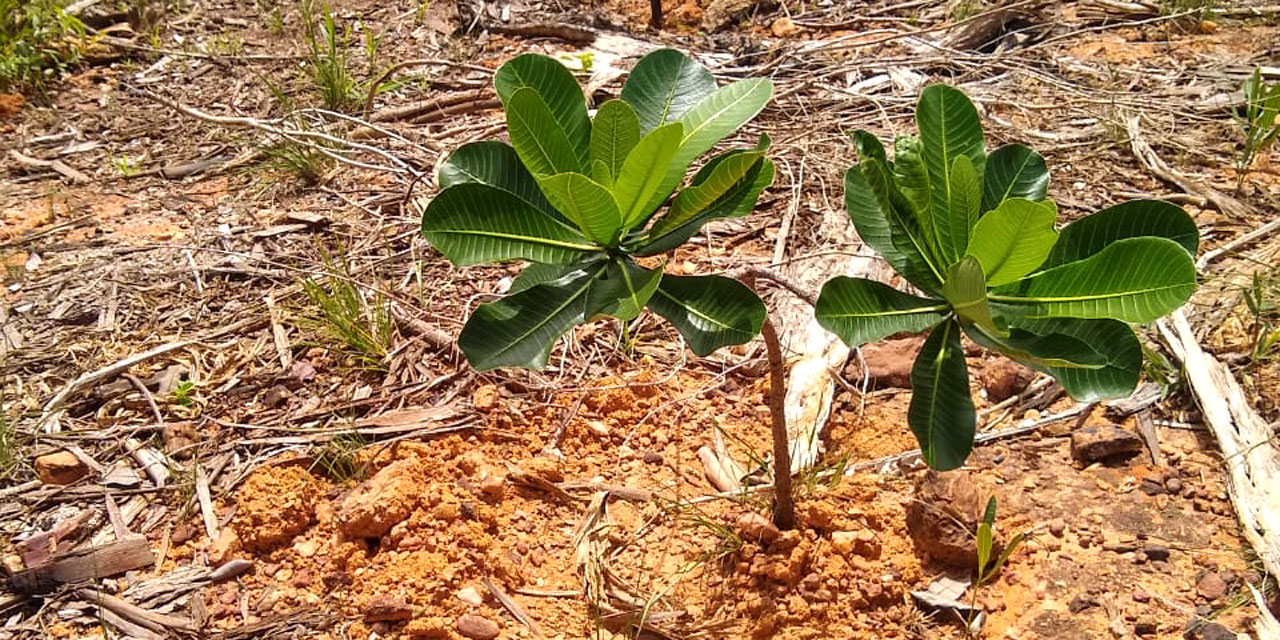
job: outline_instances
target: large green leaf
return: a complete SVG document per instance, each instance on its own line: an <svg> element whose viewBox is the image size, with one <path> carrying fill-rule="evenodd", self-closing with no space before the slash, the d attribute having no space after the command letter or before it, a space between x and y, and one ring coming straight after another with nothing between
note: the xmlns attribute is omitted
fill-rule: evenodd
<svg viewBox="0 0 1280 640"><path fill-rule="evenodd" d="M1092 348L1102 359L1102 367L1079 367L1041 366L1035 363L1028 364L1054 377L1073 398L1080 402L1090 402L1104 399L1126 397L1137 387L1142 365L1142 347L1129 325L1115 320L1089 320L1065 318L1061 319L1035 320L1014 318L1012 324L1018 328L1054 340L1068 337Z"/></svg>
<svg viewBox="0 0 1280 640"><path fill-rule="evenodd" d="M1012 328L1006 336L998 336L980 325L965 323L963 328L974 342L989 349L995 350L1027 366L1044 371L1051 369L1102 369L1107 359L1090 345L1069 335L1051 332L1042 334L1033 333L1021 328ZM1101 321L1089 321L1077 320L1077 322L1105 322Z"/></svg>
<svg viewBox="0 0 1280 640"><path fill-rule="evenodd" d="M536 177L568 172L583 172L582 164L564 130L557 126L547 105L535 90L528 88L518 89L506 104L507 125L512 144L523 163Z"/></svg>
<svg viewBox="0 0 1280 640"><path fill-rule="evenodd" d="M608 184L612 185L620 174L625 160L640 139L640 127L636 112L629 104L620 100L608 100L598 110L591 130L591 159L593 163L599 162L603 164L609 175Z"/></svg>
<svg viewBox="0 0 1280 640"><path fill-rule="evenodd" d="M892 174L883 160L873 156L864 156L860 163L850 168L844 178L846 208L861 240L882 255L898 273L925 292L936 294L940 291L942 278L940 272L933 268L926 242L914 216L908 212L909 206L895 187Z"/></svg>
<svg viewBox="0 0 1280 640"><path fill-rule="evenodd" d="M939 271L944 271L950 265L938 251L938 239L936 207L932 195L931 178L927 169L920 140L912 136L903 135L895 138L895 158L892 168L892 177L903 199L909 206L901 211L905 217L914 217L924 244L926 256Z"/></svg>
<svg viewBox="0 0 1280 640"><path fill-rule="evenodd" d="M1074 318L1108 318L1130 322L1148 322L1174 310L1189 298L1194 289L1196 274L1191 257L1181 245L1164 238L1141 237L1120 240L1088 258L1043 271L1020 281L994 289L988 298L1010 315L1031 318L1069 317Z"/></svg>
<svg viewBox="0 0 1280 640"><path fill-rule="evenodd" d="M1193 257L1197 250L1199 238L1198 230L1194 222L1180 206L1156 200L1133 200L1110 207L1084 217L1064 227L1057 243L1044 264L1045 269L1088 258L1118 240L1139 237L1158 237L1170 239L1182 246Z"/></svg>
<svg viewBox="0 0 1280 640"><path fill-rule="evenodd" d="M709 205L677 224L672 222L671 213L655 222L643 244L634 253L639 256L650 256L668 251L684 243L707 222L713 219L738 217L751 213L761 192L774 181L775 165L766 158L761 158L748 168L747 172ZM700 171L693 181L694 186L704 183L707 177ZM743 153L741 150L729 153Z"/></svg>
<svg viewBox="0 0 1280 640"><path fill-rule="evenodd" d="M589 268L575 269L555 281L538 284L493 302L480 305L469 319L458 338L458 344L473 368L481 371L507 366L539 369L545 366L550 352L558 338L574 326L584 321L589 292L596 277L606 269L604 263L596 263Z"/></svg>
<svg viewBox="0 0 1280 640"><path fill-rule="evenodd" d="M484 184L509 192L533 206L558 217L561 216L545 198L534 179L511 146L499 141L481 141L463 145L449 155L438 171L439 188L443 190L455 185L470 182Z"/></svg>
<svg viewBox="0 0 1280 640"><path fill-rule="evenodd" d="M657 220L652 227L651 235L660 236L703 212L741 182L763 159L763 153L750 152L734 154L717 163L713 169L699 181L679 192L674 199L667 214Z"/></svg>
<svg viewBox="0 0 1280 640"><path fill-rule="evenodd" d="M942 251L947 255L963 255L965 248L954 234L948 235L943 232L945 213L953 199L951 193L954 182L951 176L957 157L967 156L981 185L985 170L985 153L983 133L979 116L976 109L964 93L952 87L938 84L927 87L921 92L915 116L921 142L921 151L928 174L935 219L939 228L938 239Z"/></svg>
<svg viewBox="0 0 1280 640"><path fill-rule="evenodd" d="M1035 201L1043 200L1046 196L1050 175L1043 157L1031 149L1017 144L1004 146L989 154L986 160L983 190L983 214L996 209L1004 199L1019 198Z"/></svg>
<svg viewBox="0 0 1280 640"><path fill-rule="evenodd" d="M987 299L986 279L982 267L975 257L967 255L949 269L946 281L941 292L956 314L963 320L977 324L999 335L1005 335L1005 330L997 325Z"/></svg>
<svg viewBox="0 0 1280 640"><path fill-rule="evenodd" d="M815 316L821 326L839 337L852 348L902 332L920 332L942 321L949 309L946 303L905 294L882 283L866 279L840 276L832 279L824 284L815 307Z"/></svg>
<svg viewBox="0 0 1280 640"><path fill-rule="evenodd" d="M953 265L963 256L970 242L970 231L977 222L981 211L982 191L978 176L972 163L966 155L960 155L955 158L949 177L948 201L944 215L939 211L936 218L939 249L945 265Z"/></svg>
<svg viewBox="0 0 1280 640"><path fill-rule="evenodd" d="M773 89L772 83L766 79L747 79L725 86L706 96L684 113L678 120L684 124L683 135L678 151L671 160L657 194L647 207L650 211L683 180L686 171L694 159L708 151L724 138L733 133L759 113L770 99Z"/></svg>
<svg viewBox="0 0 1280 640"><path fill-rule="evenodd" d="M938 470L950 470L962 466L973 447L976 418L968 384L968 376L964 353L960 338L961 330L956 320L950 320L935 327L925 342L914 364L911 375L912 397L908 410L908 422L920 446L923 459L929 467Z"/></svg>
<svg viewBox="0 0 1280 640"><path fill-rule="evenodd" d="M444 190L428 204L422 218L422 231L429 243L444 254L456 267L491 262L521 259L536 262L566 264L575 262L600 249L567 222L531 205L515 195L488 185L476 183L462 183Z"/></svg>
<svg viewBox="0 0 1280 640"><path fill-rule="evenodd" d="M657 128L642 138L626 158L614 187L613 192L622 215L624 227L629 229L638 222L646 218L670 192L670 188L665 187L661 184L673 157L678 151L684 125L677 121Z"/></svg>
<svg viewBox="0 0 1280 640"><path fill-rule="evenodd" d="M586 315L590 318L602 315L609 316L625 321L635 318L644 308L658 287L663 277L661 269L651 270L643 269L627 258L618 257L609 261L607 270L593 281L588 298Z"/></svg>
<svg viewBox="0 0 1280 640"><path fill-rule="evenodd" d="M549 109L555 124L565 135L581 166L588 166L591 129L584 96L580 87L570 71L554 59L536 54L524 54L508 61L495 73L494 86L505 107L510 111L512 98L524 87L535 92Z"/></svg>
<svg viewBox="0 0 1280 640"><path fill-rule="evenodd" d="M738 281L721 276L667 276L663 277L658 289L649 302L648 307L672 323L682 335L691 349L700 356L708 355L720 347L748 342L756 336L765 319L766 309L762 301L747 287Z"/></svg>
<svg viewBox="0 0 1280 640"><path fill-rule="evenodd" d="M1032 272L1045 261L1058 238L1058 232L1053 228L1057 212L1051 205L1018 198L1003 200L997 208L981 218L975 226L967 253L977 258L987 276L987 285L994 287L1021 279Z"/></svg>
<svg viewBox="0 0 1280 640"><path fill-rule="evenodd" d="M538 183L549 201L584 232L587 236L601 246L614 246L624 222L610 190L579 173L562 173L539 179Z"/></svg>
<svg viewBox="0 0 1280 640"><path fill-rule="evenodd" d="M633 106L639 118L641 132L646 133L668 122L678 119L689 109L717 89L715 79L709 71L680 52L672 49L660 49L647 55L636 64L623 87L621 99Z"/></svg>
<svg viewBox="0 0 1280 640"><path fill-rule="evenodd" d="M540 284L550 283L567 275L572 271L590 268L594 262L599 262L605 258L605 254L595 254L580 262L572 264L531 263L515 278L510 287L506 292L507 295L515 294Z"/></svg>

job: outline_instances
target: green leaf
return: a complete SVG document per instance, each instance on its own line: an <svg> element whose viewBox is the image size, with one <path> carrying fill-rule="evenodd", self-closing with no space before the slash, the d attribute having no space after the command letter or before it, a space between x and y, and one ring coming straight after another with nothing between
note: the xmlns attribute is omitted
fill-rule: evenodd
<svg viewBox="0 0 1280 640"><path fill-rule="evenodd" d="M923 241L925 255L940 272L950 265L938 251L937 215L932 195L933 191L923 155L921 142L917 138L903 135L895 138L895 159L892 167L894 180L905 202L910 206L901 210L904 218L914 218L921 232L920 237Z"/></svg>
<svg viewBox="0 0 1280 640"><path fill-rule="evenodd" d="M757 335L765 318L766 310L762 301L747 287L738 281L721 276L676 276L666 275L648 304L649 308L672 323L682 335L691 349L699 356L706 356L721 347L748 342Z"/></svg>
<svg viewBox="0 0 1280 640"><path fill-rule="evenodd" d="M576 270L580 270L589 267L591 263L599 261L603 253L588 258L583 262L570 265L542 263L531 263L515 278L505 295L512 295L528 289L536 285L552 282L561 278Z"/></svg>
<svg viewBox="0 0 1280 640"><path fill-rule="evenodd" d="M958 238L946 236L942 230L945 213L953 199L951 192L954 183L951 174L957 157L966 156L971 163L979 183L983 181L986 159L982 127L978 112L964 93L952 87L938 84L927 87L923 90L918 101L915 117L920 136L922 157L929 176L929 183L933 204L933 212L939 228L938 239L942 250L948 254L962 255L965 246L947 246L948 241L958 242Z"/></svg>
<svg viewBox="0 0 1280 640"><path fill-rule="evenodd" d="M1058 232L1053 228L1057 211L1047 204L1017 198L1003 200L996 209L981 218L974 228L967 253L977 258L987 276L987 285L995 287L1023 278L1044 262L1058 239Z"/></svg>
<svg viewBox="0 0 1280 640"><path fill-rule="evenodd" d="M1031 149L1021 145L1005 145L987 156L984 179L982 212L988 212L996 209L1005 200L1011 198L1021 198L1033 201L1045 200L1050 177L1044 158Z"/></svg>
<svg viewBox="0 0 1280 640"><path fill-rule="evenodd" d="M679 192L674 199L668 213L655 222L651 230L651 235L660 236L703 212L741 182L763 159L763 153L738 153L729 156L717 164L702 180Z"/></svg>
<svg viewBox="0 0 1280 640"><path fill-rule="evenodd" d="M1042 267L1049 268L1081 260L1094 255L1118 240L1140 237L1158 237L1170 239L1182 246L1186 252L1194 256L1197 250L1199 239L1198 229L1189 215L1179 206L1157 200L1133 200L1104 209L1075 221L1062 229L1060 238Z"/></svg>
<svg viewBox="0 0 1280 640"><path fill-rule="evenodd" d="M636 64L628 78L621 93L621 99L633 106L639 118L641 132L647 133L668 122L678 119L690 108L717 89L715 79L709 71L680 52L672 49L660 49L647 55Z"/></svg>
<svg viewBox="0 0 1280 640"><path fill-rule="evenodd" d="M863 159L876 159L888 166L888 160L883 145L875 135L868 131L859 129L854 131L850 134L858 151L859 157Z"/></svg>
<svg viewBox="0 0 1280 640"><path fill-rule="evenodd" d="M679 148L668 167L659 192L663 198L681 182L687 169L693 160L709 150L725 137L735 132L759 113L770 99L773 89L772 83L766 79L748 79L727 85L706 96L682 114L679 120L684 124L683 135ZM653 202L650 210L659 203Z"/></svg>
<svg viewBox="0 0 1280 640"><path fill-rule="evenodd" d="M596 243L603 246L612 246L616 243L623 221L613 196L607 188L579 173L563 173L544 178L539 178L538 182L549 201Z"/></svg>
<svg viewBox="0 0 1280 640"><path fill-rule="evenodd" d="M908 410L908 422L921 448L922 458L931 469L950 470L962 466L972 449L975 432L976 417L969 390L967 368L960 339L961 329L953 319L935 327L925 342L914 364L911 375L913 395Z"/></svg>
<svg viewBox="0 0 1280 640"><path fill-rule="evenodd" d="M612 184L620 174L625 160L640 139L640 125L635 110L628 104L620 100L608 100L598 110L591 130L591 163L602 162L608 171L608 184ZM604 182L598 175L597 181Z"/></svg>
<svg viewBox="0 0 1280 640"><path fill-rule="evenodd" d="M604 263L596 263L589 268L572 270L557 280L532 286L519 292L479 306L467 322L458 338L458 345L474 369L481 371L507 366L541 369L545 365L556 340L572 327L584 321L589 292L595 279L605 268Z"/></svg>
<svg viewBox="0 0 1280 640"><path fill-rule="evenodd" d="M978 221L981 207L981 186L973 164L966 155L956 156L949 175L948 203L944 215L936 219L939 249L946 265L955 264L964 254L970 242L970 231Z"/></svg>
<svg viewBox="0 0 1280 640"><path fill-rule="evenodd" d="M990 496L985 507L982 522L985 523L990 527L994 527L997 510L997 498L994 496Z"/></svg>
<svg viewBox="0 0 1280 640"><path fill-rule="evenodd" d="M684 125L678 121L655 129L641 139L625 160L614 187L613 192L623 219L623 226L628 229L652 212L670 192L670 188L664 188L661 184L673 157L677 153Z"/></svg>
<svg viewBox="0 0 1280 640"><path fill-rule="evenodd" d="M548 108L556 127L562 131L577 159L577 164L581 167L589 166L591 124L588 117L585 98L580 87L570 71L554 59L536 54L524 54L508 61L495 73L494 87L508 112L515 95L523 88L527 88L537 94Z"/></svg>
<svg viewBox="0 0 1280 640"><path fill-rule="evenodd" d="M484 184L462 183L444 190L428 204L423 216L422 231L428 242L447 257L456 267L490 262L522 259L534 262L568 264L600 250L569 223L529 204L511 193Z"/></svg>
<svg viewBox="0 0 1280 640"><path fill-rule="evenodd" d="M583 166L564 130L557 126L547 105L535 90L521 87L506 104L507 125L512 144L523 163L536 177L569 172L581 172Z"/></svg>
<svg viewBox="0 0 1280 640"><path fill-rule="evenodd" d="M1050 369L1099 369L1105 366L1106 358L1088 344L1068 335L1056 333L1035 334L1019 328L1013 328L1005 336L999 336L980 326L965 324L966 332L974 342L982 346L999 352L1029 367L1046 372Z"/></svg>
<svg viewBox="0 0 1280 640"><path fill-rule="evenodd" d="M978 566L980 575L984 572L987 565L990 560L993 544L994 544L993 537L992 525L985 521L979 524L976 535L976 547L978 558Z"/></svg>
<svg viewBox="0 0 1280 640"><path fill-rule="evenodd" d="M663 277L662 270L648 270L641 268L629 259L619 257L609 261L607 270L595 280L589 293L586 312L588 318L604 315L613 317L625 322L635 318L645 307L657 289Z"/></svg>
<svg viewBox="0 0 1280 640"><path fill-rule="evenodd" d="M1026 536L1026 532L1019 532L1013 536L1005 546L992 567L986 574L987 578L997 575L1012 554L1020 545L1024 540Z"/></svg>
<svg viewBox="0 0 1280 640"><path fill-rule="evenodd" d="M1062 343L1064 338L1089 347L1102 358L1102 367L1068 367L1042 366L1032 363L1027 364L1054 377L1073 398L1080 402L1091 402L1104 399L1126 397L1136 388L1141 372L1143 355L1141 345L1130 326L1117 320L1086 320L1069 318L1042 320L1011 318L1011 324L1016 328Z"/></svg>
<svg viewBox="0 0 1280 640"><path fill-rule="evenodd" d="M921 331L937 324L945 318L949 306L942 302L908 295L879 282L866 279L840 276L829 280L823 287L815 307L815 316L821 326L839 337L852 348L899 333Z"/></svg>
<svg viewBox="0 0 1280 640"><path fill-rule="evenodd" d="M438 171L438 181L441 191L462 183L474 183L485 184L509 192L535 207L557 217L562 217L542 194L535 179L521 161L512 147L500 141L482 141L466 144L451 153Z"/></svg>
<svg viewBox="0 0 1280 640"><path fill-rule="evenodd" d="M753 209L761 192L774 181L775 165L767 159L760 159L736 182L707 207L677 224L671 221L671 212L658 220L650 230L647 240L634 252L639 256L651 256L670 250L684 243L707 222L713 219L738 217L749 214ZM707 180L700 170L692 183L696 186ZM728 153L744 153L740 150Z"/></svg>
<svg viewBox="0 0 1280 640"><path fill-rule="evenodd" d="M1007 335L1007 331L998 326L987 300L987 289L982 267L974 256L966 256L951 267L941 293L961 319L977 324L998 335Z"/></svg>
<svg viewBox="0 0 1280 640"><path fill-rule="evenodd" d="M942 277L929 260L927 245L913 215L907 213L908 206L894 184L893 175L884 161L872 156L864 156L861 162L847 170L844 180L846 208L861 240L879 253L907 280L927 293L936 294L940 291Z"/></svg>
<svg viewBox="0 0 1280 640"><path fill-rule="evenodd" d="M1195 267L1190 256L1181 245L1164 238L1140 237L1116 241L1091 257L1043 271L1027 278L993 290L988 298L1012 315L1030 318L1070 317L1075 318L1108 318L1130 322L1152 321L1182 306L1194 290L1196 279Z"/></svg>

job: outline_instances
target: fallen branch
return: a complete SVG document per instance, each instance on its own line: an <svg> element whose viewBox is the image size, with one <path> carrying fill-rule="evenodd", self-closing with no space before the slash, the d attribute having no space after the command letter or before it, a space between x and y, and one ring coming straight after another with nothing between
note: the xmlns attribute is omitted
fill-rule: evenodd
<svg viewBox="0 0 1280 640"><path fill-rule="evenodd" d="M58 417L63 406L70 397L104 380L115 377L127 371L134 366L150 359L190 345L194 341L179 341L166 344L137 355L121 360L111 365L83 375L78 378L53 397L44 407L41 418L37 425L47 433L53 433L59 431Z"/></svg>
<svg viewBox="0 0 1280 640"><path fill-rule="evenodd" d="M1128 118L1126 123L1132 152L1139 161L1147 170L1158 178L1192 194L1199 196L1222 213L1234 219L1242 219L1248 214L1248 209L1243 203L1204 183L1190 178L1173 169L1161 159L1143 137L1141 131L1140 116L1135 115Z"/></svg>
<svg viewBox="0 0 1280 640"><path fill-rule="evenodd" d="M1271 428L1253 409L1244 391L1226 366L1203 351L1184 313L1178 310L1169 320L1160 320L1162 333L1183 365L1191 390L1200 406L1205 421L1219 443L1226 468L1229 493L1242 525L1242 532L1272 575L1280 577L1280 450L1276 446Z"/></svg>

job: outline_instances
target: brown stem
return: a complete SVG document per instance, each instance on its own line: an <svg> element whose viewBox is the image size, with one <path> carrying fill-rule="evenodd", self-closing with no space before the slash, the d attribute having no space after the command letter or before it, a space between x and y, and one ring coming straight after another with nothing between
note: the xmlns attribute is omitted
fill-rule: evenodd
<svg viewBox="0 0 1280 640"><path fill-rule="evenodd" d="M661 0L650 0L651 17L650 24L654 30L660 30L662 26L663 16L663 12L661 4Z"/></svg>
<svg viewBox="0 0 1280 640"><path fill-rule="evenodd" d="M785 411L785 369L779 339L771 320L766 316L761 329L761 334L766 346L770 370L769 408L771 416L774 465L773 475L775 500L773 516L774 523L779 529L786 530L795 527L795 510L792 492L791 465Z"/></svg>

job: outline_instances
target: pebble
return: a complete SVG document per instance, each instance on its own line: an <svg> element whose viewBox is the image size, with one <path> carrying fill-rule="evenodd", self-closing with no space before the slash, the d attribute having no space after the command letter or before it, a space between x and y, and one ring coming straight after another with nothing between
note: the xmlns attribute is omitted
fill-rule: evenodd
<svg viewBox="0 0 1280 640"><path fill-rule="evenodd" d="M1170 556L1170 548L1164 545L1152 544L1148 544L1142 549L1147 558L1153 561L1167 561Z"/></svg>
<svg viewBox="0 0 1280 640"><path fill-rule="evenodd" d="M1210 572L1204 575L1198 582L1196 588L1198 594L1206 599L1210 601L1216 600L1224 596L1228 589L1228 583L1217 573Z"/></svg>
<svg viewBox="0 0 1280 640"><path fill-rule="evenodd" d="M455 628L461 635L474 640L491 640L499 635L501 629L497 623L481 616L469 613L461 616L456 621Z"/></svg>
<svg viewBox="0 0 1280 640"><path fill-rule="evenodd" d="M88 466L75 455L69 451L63 450L37 457L34 462L34 466L41 482L50 485L66 485L71 484L86 476L89 472Z"/></svg>
<svg viewBox="0 0 1280 640"><path fill-rule="evenodd" d="M366 622L389 621L398 621L407 620L413 616L413 608L404 598L397 596L378 595L371 598L366 604L363 610L363 615Z"/></svg>
<svg viewBox="0 0 1280 640"><path fill-rule="evenodd" d="M1146 603L1150 601L1151 597L1149 594L1142 590L1138 589L1133 591L1131 595L1134 602L1141 603Z"/></svg>
<svg viewBox="0 0 1280 640"><path fill-rule="evenodd" d="M643 461L648 464L661 464L665 461L661 454L650 451L643 454Z"/></svg>
<svg viewBox="0 0 1280 640"><path fill-rule="evenodd" d="M1056 518L1049 523L1048 527L1051 534L1056 537L1061 538L1065 532L1065 521L1061 518Z"/></svg>
<svg viewBox="0 0 1280 640"><path fill-rule="evenodd" d="M736 528L741 538L749 541L769 544L777 540L780 536L781 532L769 519L762 515L754 512L744 513L737 521Z"/></svg>
<svg viewBox="0 0 1280 640"><path fill-rule="evenodd" d="M1098 603L1093 599L1087 596L1077 595L1071 599L1071 600L1068 604L1069 611L1074 614L1079 613L1087 609L1097 606Z"/></svg>
<svg viewBox="0 0 1280 640"><path fill-rule="evenodd" d="M1181 480L1177 478L1169 478L1165 483L1166 490L1171 494L1179 494L1183 489L1183 484Z"/></svg>
<svg viewBox="0 0 1280 640"><path fill-rule="evenodd" d="M455 595L458 599L474 606L480 606L483 602L483 597L475 587L466 587L459 590Z"/></svg>

